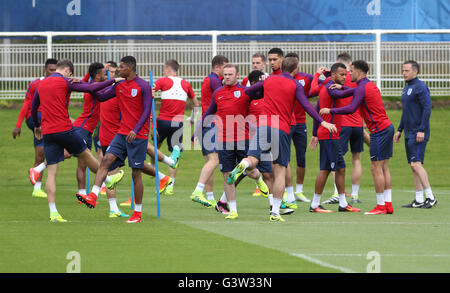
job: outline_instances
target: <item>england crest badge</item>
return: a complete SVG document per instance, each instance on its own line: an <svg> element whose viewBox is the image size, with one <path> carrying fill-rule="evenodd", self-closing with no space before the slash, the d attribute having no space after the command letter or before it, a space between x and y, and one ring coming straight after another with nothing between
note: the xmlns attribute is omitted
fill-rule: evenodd
<svg viewBox="0 0 450 293"><path fill-rule="evenodd" d="M410 95L411 94L413 89L411 88L409 88L407 92L407 95Z"/></svg>
<svg viewBox="0 0 450 293"><path fill-rule="evenodd" d="M241 95L241 91L234 91L234 96L235 98L239 98Z"/></svg>
<svg viewBox="0 0 450 293"><path fill-rule="evenodd" d="M138 90L136 89L132 89L131 91L131 95L132 97L136 97L136 96L138 92Z"/></svg>

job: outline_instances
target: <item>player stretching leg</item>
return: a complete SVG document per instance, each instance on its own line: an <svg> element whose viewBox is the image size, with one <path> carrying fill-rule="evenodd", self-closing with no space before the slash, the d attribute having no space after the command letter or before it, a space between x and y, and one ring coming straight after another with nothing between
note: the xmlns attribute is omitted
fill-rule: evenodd
<svg viewBox="0 0 450 293"><path fill-rule="evenodd" d="M126 56L121 59L118 71L120 76L126 79L103 92L95 92L94 96L102 102L115 97L118 99L121 114L122 118L119 130L112 141L103 158L96 176L94 185L90 194L86 196L77 194L78 199L91 208L95 207L101 184L107 176L108 170L117 159L123 162L128 157L129 166L132 168L132 178L134 183L135 205L135 210L127 223L137 223L142 221L142 207L143 191L142 172L150 174L156 172L145 163L148 140L149 128L148 120L151 112L152 92L149 83L136 75L136 59L131 56Z"/></svg>
<svg viewBox="0 0 450 293"><path fill-rule="evenodd" d="M272 75L264 81L257 83L244 91L251 97L257 96L257 92L263 90L265 112L268 117L267 119L260 119L257 134L253 139L249 147L248 157L243 159L233 170L228 179L228 183L232 184L241 173L247 170L252 171L267 152L271 152L273 160L273 169L274 179L273 190L274 196L272 209L270 214L269 221L273 222L284 221L281 217L279 213L285 186L285 171L290 159L289 148L289 137L290 125L294 103L296 99L309 115L320 122L322 126L330 131L335 132L337 128L333 125L324 121L309 102L305 96L303 86L292 77L297 73L298 67L298 61L292 57L288 57L283 60L282 65L282 75Z"/></svg>
<svg viewBox="0 0 450 293"><path fill-rule="evenodd" d="M87 84L82 82L78 83L73 83L67 78L72 75L73 69L73 63L66 59L58 62L54 73L45 79L41 81L37 90L34 95L32 103L31 114L35 127L35 136L39 139L44 138L44 150L47 163L48 174L46 183L47 195L50 211L50 220L54 222L66 222L57 211L55 203L56 195L56 178L58 167L58 163L64 160L64 149L73 154L77 154L79 158L85 161L91 170L95 173L98 169L98 162L87 148L85 143L73 127L68 112L68 108L71 91L79 91L84 92L100 90L118 81L114 79L104 82ZM118 179L108 177L107 181L114 185ZM38 111L39 106L42 113L42 120L39 124Z"/></svg>

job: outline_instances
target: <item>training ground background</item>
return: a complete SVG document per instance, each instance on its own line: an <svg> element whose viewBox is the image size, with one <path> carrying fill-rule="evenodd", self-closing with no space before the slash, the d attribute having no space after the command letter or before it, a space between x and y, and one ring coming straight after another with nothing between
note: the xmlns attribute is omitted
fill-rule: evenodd
<svg viewBox="0 0 450 293"><path fill-rule="evenodd" d="M424 163L439 204L431 210L400 208L414 199L414 188L411 171L406 161L403 141L394 145L394 157L389 161L392 180L394 214L383 216L365 216L361 213L312 214L308 212L309 204L301 203L294 214L285 216L286 223L269 223L268 199L251 197L255 184L247 178L237 189L239 219L227 222L221 214L191 201L189 197L195 187L203 162L200 150L183 151L175 186L175 196L161 195L161 218L156 217L155 179L144 175L144 189L143 220L141 224L127 225L122 218L108 219L109 207L106 196L102 196L97 208L90 209L78 204L75 196L77 185L75 177L76 159L72 158L60 164L57 180L57 209L69 223L50 223L47 199L31 198L32 187L28 178L28 170L34 162L32 134L23 122L21 137L13 141L11 134L20 109L1 109L0 164L0 272L66 272L72 259L67 254L72 251L79 253L80 271L85 272L215 273L348 272L367 272L378 260L377 267L382 273L450 272L449 215L450 135L450 109L432 109L431 122L431 135ZM371 209L376 203L367 145L363 154L363 174L360 192L362 203L354 205L365 211ZM311 199L319 162L319 151L307 149L307 169L304 187L306 196ZM129 168L125 167L125 177L118 187L118 203L130 197L131 173ZM214 191L217 200L223 191L223 177L216 169ZM346 191L351 191L351 159L347 153ZM388 115L396 128L400 120L401 110L389 110ZM334 192L330 179L323 195L323 201ZM81 107L70 107L70 115L76 118L81 112ZM311 136L311 120L308 116L308 142ZM167 166L160 164L162 172L167 173ZM332 210L337 211L337 205L326 205ZM133 212L128 208L121 208L129 215ZM167 153L167 147L165 143L161 149ZM295 167L295 157L292 151L292 161ZM380 259L369 257L378 254ZM95 177L91 173L91 185Z"/></svg>

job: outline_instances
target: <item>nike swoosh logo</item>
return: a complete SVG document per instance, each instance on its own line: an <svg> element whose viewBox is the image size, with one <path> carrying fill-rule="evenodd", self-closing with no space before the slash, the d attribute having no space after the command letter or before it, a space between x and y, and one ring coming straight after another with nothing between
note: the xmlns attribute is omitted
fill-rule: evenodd
<svg viewBox="0 0 450 293"><path fill-rule="evenodd" d="M135 161L135 165L140 165L142 163L136 163Z"/></svg>

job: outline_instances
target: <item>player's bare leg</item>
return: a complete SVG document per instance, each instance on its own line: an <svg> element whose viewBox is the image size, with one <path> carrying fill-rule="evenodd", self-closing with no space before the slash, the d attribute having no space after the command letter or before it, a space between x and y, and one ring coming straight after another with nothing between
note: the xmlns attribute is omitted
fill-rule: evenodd
<svg viewBox="0 0 450 293"><path fill-rule="evenodd" d="M384 163L385 165L384 160L379 161L371 161L371 171L373 178L376 195L377 201L377 205L374 209L370 211L365 213L370 215L377 214L386 214L385 196L386 180L384 169Z"/></svg>
<svg viewBox="0 0 450 293"><path fill-rule="evenodd" d="M207 207L211 207L216 204L213 202L215 201L213 193L214 171L219 166L218 154L215 152L207 154L205 157L204 155L205 163L202 168L197 185L194 191L190 197L193 201L198 202ZM208 194L209 199L203 195L203 190L206 190L207 196Z"/></svg>
<svg viewBox="0 0 450 293"><path fill-rule="evenodd" d="M359 189L361 181L362 175L361 153L352 153L352 164L353 168L351 180L352 184L352 191L351 195L352 199L352 202L361 202L359 199Z"/></svg>
<svg viewBox="0 0 450 293"><path fill-rule="evenodd" d="M97 160L92 155L89 150L80 153L79 157L86 160L87 164L92 171L96 174L93 187L90 194L86 196L78 193L76 195L79 201L85 204L90 208L94 208L96 204L98 195L100 191L103 181L109 189L113 189L118 182L122 179L123 175L123 171L121 170L116 174L108 176L108 169L117 158L116 156L111 153L107 153L103 158L99 166Z"/></svg>
<svg viewBox="0 0 450 293"><path fill-rule="evenodd" d="M50 212L50 221L55 222L68 222L62 218L57 211L55 202L56 200L56 177L58 169L58 164L52 164L47 166L47 173L46 188L47 196Z"/></svg>

